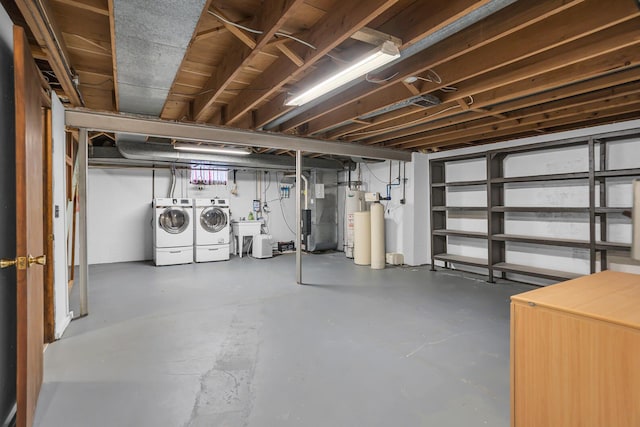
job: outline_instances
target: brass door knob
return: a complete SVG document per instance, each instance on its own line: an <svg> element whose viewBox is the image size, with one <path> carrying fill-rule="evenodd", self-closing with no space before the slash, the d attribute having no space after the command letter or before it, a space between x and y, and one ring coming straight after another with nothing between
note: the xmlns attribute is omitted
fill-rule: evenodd
<svg viewBox="0 0 640 427"><path fill-rule="evenodd" d="M45 265L46 265L46 255L42 255L37 257L34 257L30 255L28 257L28 265L30 266L34 264Z"/></svg>
<svg viewBox="0 0 640 427"><path fill-rule="evenodd" d="M0 268L3 269L8 267L13 266L17 264L18 260L17 258L13 259L1 259L0 262Z"/></svg>
<svg viewBox="0 0 640 427"><path fill-rule="evenodd" d="M17 257L13 259L1 259L0 262L0 268L3 269L8 267L15 266L19 270L25 270L27 267L27 258L25 257Z"/></svg>

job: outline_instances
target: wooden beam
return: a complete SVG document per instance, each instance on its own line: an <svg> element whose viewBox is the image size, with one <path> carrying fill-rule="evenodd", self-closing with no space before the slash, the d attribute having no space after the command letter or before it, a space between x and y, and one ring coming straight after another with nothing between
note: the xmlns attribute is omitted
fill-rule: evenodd
<svg viewBox="0 0 640 427"><path fill-rule="evenodd" d="M64 33L66 40L67 40L66 45L69 50L73 50L84 53L88 53L92 55L105 56L111 57L111 45L107 43L107 46L93 40L88 39L80 35Z"/></svg>
<svg viewBox="0 0 640 427"><path fill-rule="evenodd" d="M353 124L342 126L334 130L328 132L323 135L326 139L339 139L352 133L364 130L371 130L386 129L389 125L386 124L395 121L391 126L402 125L407 121L411 121L417 119L416 115L421 117L425 117L430 114L424 108L410 105L405 108L378 115L367 120L368 124L357 124L358 122L352 121ZM411 119L404 120L410 115Z"/></svg>
<svg viewBox="0 0 640 427"><path fill-rule="evenodd" d="M223 24L223 26L210 29L199 32L195 35L194 40L194 41L198 41L202 40L224 33L228 32L229 31Z"/></svg>
<svg viewBox="0 0 640 427"><path fill-rule="evenodd" d="M303 66L304 64L304 60L285 44L279 44L275 46L286 56L294 63L299 67Z"/></svg>
<svg viewBox="0 0 640 427"><path fill-rule="evenodd" d="M487 117L462 124L441 129L427 133L420 133L407 137L392 141L387 145L408 149L430 145L434 145L454 139L458 139L482 133L519 127L528 124L535 124L541 127L546 127L545 122L584 113L603 111L609 108L619 107L640 102L640 83L635 82L615 91L607 89L585 94L575 99L566 99L526 108L511 112L506 119L498 119Z"/></svg>
<svg viewBox="0 0 640 427"><path fill-rule="evenodd" d="M54 0L57 2L88 11L105 16L109 16L109 10L104 8L103 1L99 0L85 0L81 1L73 0Z"/></svg>
<svg viewBox="0 0 640 427"><path fill-rule="evenodd" d="M468 15L478 9L490 3L490 1L482 0L430 0L414 2L403 10L391 20L380 27L379 30L385 33L394 34L398 36L403 42L402 48L406 48L422 39L427 35L437 31Z"/></svg>
<svg viewBox="0 0 640 427"><path fill-rule="evenodd" d="M213 105L225 90L241 72L243 68L250 64L258 53L265 47L277 31L279 31L291 13L302 4L304 0L269 0L263 4L261 9L262 13L257 18L258 26L263 33L259 35L256 42L252 37L253 43L246 46L235 46L218 67L215 72L206 83L201 94L194 101L194 119L200 122L208 120L212 114Z"/></svg>
<svg viewBox="0 0 640 427"><path fill-rule="evenodd" d="M239 40L251 49L254 49L256 46L256 42L253 35L238 27L229 23L233 21L221 11L214 7L212 7L210 13L218 15L224 19L217 18L225 27L225 28Z"/></svg>
<svg viewBox="0 0 640 427"><path fill-rule="evenodd" d="M382 44L387 41L390 41L397 46L402 46L402 39L394 36L368 27L364 27L351 35L352 39L358 40L371 45L378 46Z"/></svg>
<svg viewBox="0 0 640 427"><path fill-rule="evenodd" d="M391 75L398 73L394 78L390 80L390 84L401 81L408 77L417 75L453 59L470 53L480 48L563 11L583 1L577 0L568 2L563 0L554 0L542 2L517 2L505 8L460 32L455 34L427 49L422 54L413 56L392 67L388 70ZM349 103L358 101L379 91L383 90L385 86L372 87L369 83L363 82L338 94L330 100L310 109L287 121L280 127L284 130L289 130L299 125L329 113ZM280 106L268 104L260 109L270 109L258 115L262 117L277 116ZM425 36L430 33L425 32Z"/></svg>
<svg viewBox="0 0 640 427"><path fill-rule="evenodd" d="M31 31L40 45L47 53L49 63L71 104L75 106L79 106L83 105L80 95L75 86L72 80L72 69L68 54L62 34L56 25L53 19L53 12L51 11L47 2L37 2L33 0L16 0L15 2L26 21Z"/></svg>
<svg viewBox="0 0 640 427"><path fill-rule="evenodd" d="M355 31L363 27L386 10L395 4L399 0L353 0L340 2L309 30L306 41L317 48L313 49L301 44L296 45L293 49L306 62L303 66L299 67L286 58L279 59L255 80L228 105L228 124L232 124L266 98L278 91L288 81L299 76L309 67L349 37Z"/></svg>
<svg viewBox="0 0 640 427"><path fill-rule="evenodd" d="M407 83L403 81L402 83L404 86L411 94L413 96L419 95L421 93L419 89L415 86L413 84Z"/></svg>
<svg viewBox="0 0 640 427"><path fill-rule="evenodd" d="M459 98L455 101L458 103L462 110L467 111L471 108L470 107L466 100L463 98Z"/></svg>
<svg viewBox="0 0 640 427"><path fill-rule="evenodd" d="M596 76L584 81L567 85L560 83L558 87L544 91L537 91L535 86L529 88L530 92L526 94L522 93L522 84L518 83L499 88L501 93L520 93L520 98L492 106L494 90L474 96L474 111L461 115L454 111L449 114L442 115L433 120L423 120L424 124L404 130L395 130L406 128L403 124L410 123L418 123L427 116L427 112L416 112L409 114L401 114L397 112L387 114L383 117L375 117L373 126L359 129L352 128L342 130L342 136L353 133L345 138L350 141L364 140L368 144L373 144L421 132L439 129L483 117L490 116L505 118L504 113L519 109L546 103L550 100L555 100L567 98L598 90L620 85L636 80L640 72L639 68L630 68L622 71ZM559 77L564 76L564 69L552 73ZM376 136L386 134L380 138Z"/></svg>
<svg viewBox="0 0 640 427"><path fill-rule="evenodd" d="M553 120L544 122L542 125L538 123L527 123L519 126L501 130L492 130L488 132L475 134L475 135L457 139L452 139L446 142L439 143L435 145L441 149L450 145L458 144L473 143L486 139L492 139L493 143L497 138L511 139L513 135L524 132L529 132L546 131L560 126L581 127L592 126L594 120L600 120L604 119L615 120L616 117L624 117L628 119L630 114L634 117L640 117L640 102L636 102L631 104L622 106L615 106L597 111L591 112L580 112ZM430 145L424 144L415 148L420 149L430 148Z"/></svg>
<svg viewBox="0 0 640 427"><path fill-rule="evenodd" d="M478 50L472 55L466 55L447 62L437 70L444 79L440 85L433 84L431 91L455 84L458 90L441 96L443 101L463 98L488 89L527 78L596 56L638 43L640 9L616 8L608 3L601 9L582 9L584 14L578 15L582 20L567 28L563 27L556 32L548 31L547 24L557 21L562 24L564 14L555 16L543 23L527 28L509 38L497 41ZM395 84L388 86L363 99L340 107L308 124L309 133L315 133L351 118L383 108L405 99ZM611 27L612 16L607 10L614 11L623 15L613 14L619 24Z"/></svg>

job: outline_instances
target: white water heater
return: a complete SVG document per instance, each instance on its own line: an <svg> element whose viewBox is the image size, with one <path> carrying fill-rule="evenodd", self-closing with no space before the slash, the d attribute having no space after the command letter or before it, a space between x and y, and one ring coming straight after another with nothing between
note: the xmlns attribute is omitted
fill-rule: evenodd
<svg viewBox="0 0 640 427"><path fill-rule="evenodd" d="M365 194L363 191L347 189L346 193L345 214L345 222L346 226L344 250L347 258L353 258L354 256L353 250L354 246L354 212L366 211Z"/></svg>

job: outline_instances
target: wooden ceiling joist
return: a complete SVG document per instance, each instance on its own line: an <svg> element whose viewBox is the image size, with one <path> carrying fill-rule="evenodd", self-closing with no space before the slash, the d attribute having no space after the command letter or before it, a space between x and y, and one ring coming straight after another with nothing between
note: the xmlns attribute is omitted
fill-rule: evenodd
<svg viewBox="0 0 640 427"><path fill-rule="evenodd" d="M91 12L105 16L109 16L109 9L104 7L104 2L101 0L84 0L80 1L76 0L54 0L54 1Z"/></svg>
<svg viewBox="0 0 640 427"><path fill-rule="evenodd" d="M220 21L229 32L235 36L238 40L251 49L254 49L256 46L256 42L253 34L243 29L238 26L233 24L233 20L222 11L212 6L210 14L211 12L214 16L219 17ZM249 25L252 23L250 21Z"/></svg>
<svg viewBox="0 0 640 427"><path fill-rule="evenodd" d="M526 79L601 55L629 46L636 45L640 40L639 20L640 10L636 8L635 15L629 15L631 19L596 33L589 29L586 37L580 38L572 37L570 42L544 45L540 45L537 53L533 54L524 48L507 49L515 40L500 40L497 47L491 44L483 48L482 55L465 56L446 63L438 69L444 82L438 85L434 84L432 90L441 89L448 86L455 86L458 90L438 95L444 101L460 99L507 84ZM375 111L403 100L405 96L390 85L361 101L347 104L309 123L308 132L313 134L351 117L357 117L370 111ZM556 37L563 41L563 31L559 31ZM509 51L493 54L500 47ZM573 79L569 74L568 79Z"/></svg>
<svg viewBox="0 0 640 427"><path fill-rule="evenodd" d="M344 1L337 4L334 9L309 30L305 41L315 47L315 50L299 43L292 48L304 61L304 65L299 67L287 58L280 58L259 76L242 93L235 97L228 107L227 124L233 124L258 104L276 92L285 84L292 79L297 77L311 65L324 56L341 43L357 30L363 27L394 4L397 0L355 0L353 1Z"/></svg>
<svg viewBox="0 0 640 427"><path fill-rule="evenodd" d="M39 44L46 51L48 61L71 104L75 106L79 106L83 105L80 95L73 82L72 69L67 49L61 32L54 21L53 14L47 2L38 2L31 0L17 0L15 2Z"/></svg>
<svg viewBox="0 0 640 427"><path fill-rule="evenodd" d="M542 2L517 2L505 8L462 31L451 36L427 49L418 55L413 56L388 70L389 75L395 75L389 83L401 82L408 77L420 74L456 58L466 55L495 41L508 36L519 30L534 24L580 3L582 0L569 1L555 0ZM330 100L308 110L282 124L279 128L284 131L289 130L301 124L330 113L350 102L356 102L375 93L386 89L386 86L374 86L367 82L363 82L336 95ZM258 115L268 119L269 114L263 113ZM270 115L274 117L279 116L278 112L274 111ZM430 33L425 31L424 36Z"/></svg>
<svg viewBox="0 0 640 427"><path fill-rule="evenodd" d="M561 126L574 125L587 122L589 126L593 125L593 120L606 118L617 117L623 115L627 118L631 116L635 118L640 117L640 102L636 102L628 105L611 107L597 111L591 112L571 114L566 117L535 123L526 123L518 126L505 129L492 129L484 133L478 133L471 136L455 139L451 139L444 143L439 143L436 145L440 148L447 147L451 145L471 143L477 144L480 140L489 139L495 141L501 137L505 137L510 140L514 135L523 132L534 132L540 130L546 130ZM430 148L429 144L418 148L425 149ZM633 110L636 113L628 113Z"/></svg>
<svg viewBox="0 0 640 427"><path fill-rule="evenodd" d="M429 46L428 39L446 26L493 7L490 0L316 0L284 0L240 1L206 0L161 113L164 119L213 123L239 129L264 129L293 138L312 137L358 150L391 147L407 151L449 149L637 117L640 92L640 11L637 0L561 0L517 1ZM115 52L114 0L16 0L12 19L23 13L33 34L30 40L42 70L59 76L63 85L53 87L62 97L74 93L92 109L118 110L117 66ZM318 82L387 39L405 49L424 42L424 49L364 78L330 97L300 108L285 105L287 98L314 82ZM292 156L292 147L282 145L273 150L257 141L254 150ZM409 99L421 95L438 97L438 105ZM71 80L79 75L77 89Z"/></svg>
<svg viewBox="0 0 640 427"><path fill-rule="evenodd" d="M609 88L575 97L513 111L503 120L488 117L434 131L430 133L420 133L400 139L387 142L384 146L397 146L401 148L412 148L436 145L449 140L462 138L485 132L501 130L524 125L538 123L545 120L556 119L582 113L602 111L606 109L632 104L640 101L640 83L635 82L615 90Z"/></svg>
<svg viewBox="0 0 640 427"><path fill-rule="evenodd" d="M237 46L230 55L226 56L204 87L205 93L197 97L194 103L194 117L196 121L205 121L210 118L213 105L222 93L234 80L244 67L248 66L253 59L266 45L281 28L290 14L304 1L300 0L267 0L263 6L262 13L256 20L261 33L255 41L251 36L252 46L245 42L245 46ZM232 25L226 28L230 30L240 30Z"/></svg>
<svg viewBox="0 0 640 427"><path fill-rule="evenodd" d="M624 89L625 84L637 80L639 71L636 67L615 73L608 74L584 81L555 89L541 92L511 101L492 106L485 107L483 112L476 111L444 118L437 118L426 123L387 132L377 127L370 128L373 132L369 134L355 134L350 140L364 140L365 144L387 143L392 146L401 145L400 138L446 128L478 119L483 117L494 116L505 116L510 112L533 106L543 106L547 103L569 98L575 99L579 96L597 91L606 90L602 93L602 97L614 96ZM382 127L399 126L403 123L419 120L422 116L413 115L404 117L400 122L391 121L378 125ZM480 103L483 103L482 97L478 96Z"/></svg>

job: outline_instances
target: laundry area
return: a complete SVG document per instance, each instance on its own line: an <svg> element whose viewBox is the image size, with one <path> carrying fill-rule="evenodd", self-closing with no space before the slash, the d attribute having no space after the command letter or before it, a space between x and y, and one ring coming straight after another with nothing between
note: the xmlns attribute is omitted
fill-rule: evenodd
<svg viewBox="0 0 640 427"><path fill-rule="evenodd" d="M640 427L640 132L640 6L636 0L486 0L434 1L398 0L0 0L0 427L166 427L357 426Z"/></svg>

